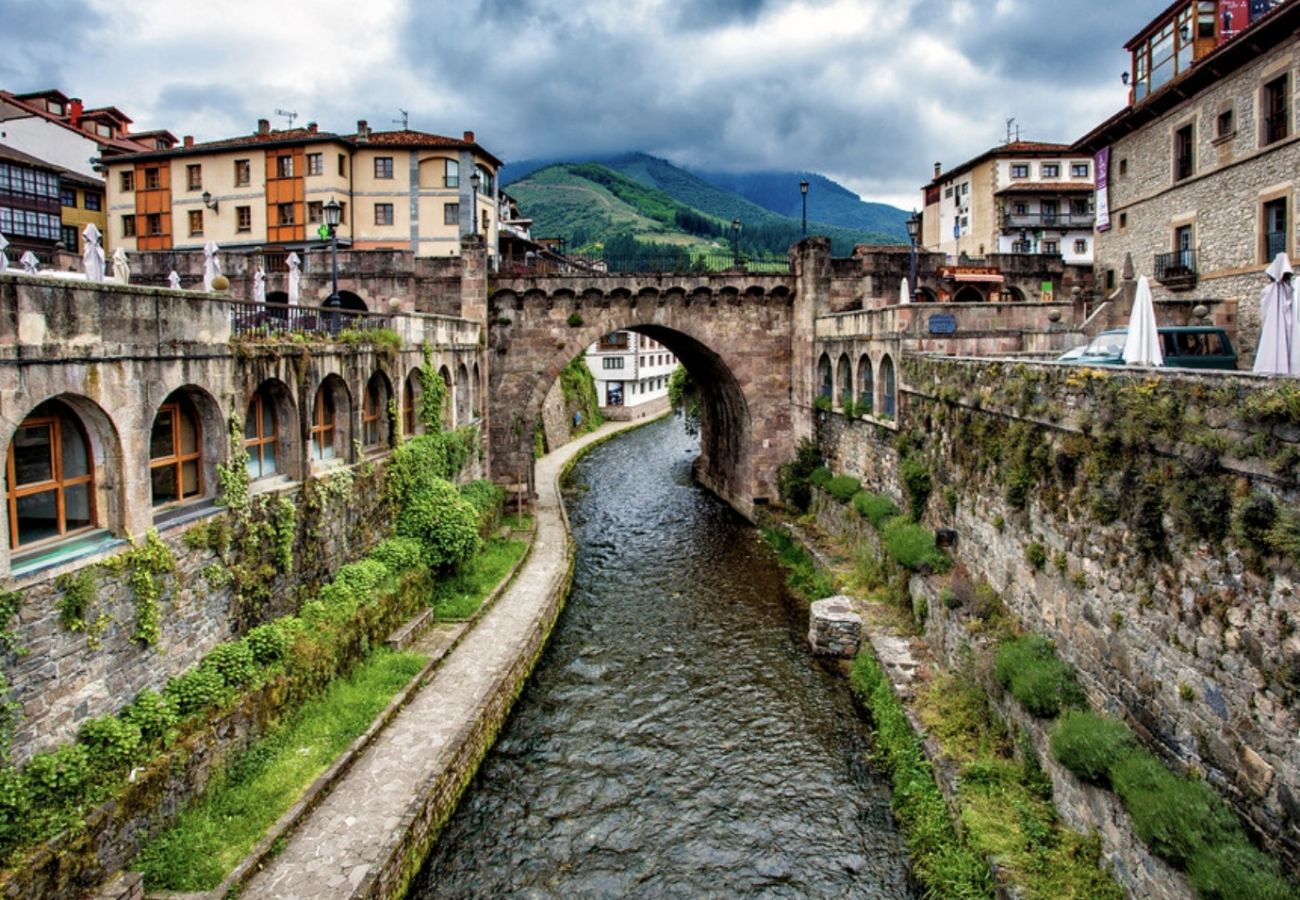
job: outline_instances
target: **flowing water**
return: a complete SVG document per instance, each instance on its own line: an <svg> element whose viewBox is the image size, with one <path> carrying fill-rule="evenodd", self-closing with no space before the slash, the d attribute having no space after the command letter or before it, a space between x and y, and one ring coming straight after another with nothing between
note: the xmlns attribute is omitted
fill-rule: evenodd
<svg viewBox="0 0 1300 900"><path fill-rule="evenodd" d="M414 897L910 897L904 845L890 816L887 787L863 762L869 740L842 681L820 670L805 650L806 617L784 599L782 573L752 527L691 481L690 464L698 449L673 418L631 433L594 451L575 468L569 506L578 552L572 592L552 639L510 720L411 890Z"/></svg>

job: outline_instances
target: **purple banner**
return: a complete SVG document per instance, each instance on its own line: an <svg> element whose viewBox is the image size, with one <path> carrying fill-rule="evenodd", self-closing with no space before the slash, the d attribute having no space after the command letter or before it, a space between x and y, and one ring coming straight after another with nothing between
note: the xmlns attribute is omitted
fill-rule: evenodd
<svg viewBox="0 0 1300 900"><path fill-rule="evenodd" d="M1109 191L1108 192L1110 148L1106 147L1098 151L1095 158L1095 175L1096 195L1095 200L1096 232L1105 232L1110 230Z"/></svg>

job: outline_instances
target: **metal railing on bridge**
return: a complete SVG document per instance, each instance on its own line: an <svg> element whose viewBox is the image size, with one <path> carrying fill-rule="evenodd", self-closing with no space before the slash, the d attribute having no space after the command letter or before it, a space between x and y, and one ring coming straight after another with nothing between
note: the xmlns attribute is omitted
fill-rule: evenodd
<svg viewBox="0 0 1300 900"><path fill-rule="evenodd" d="M679 253L665 253L630 256L542 255L534 259L502 261L501 274L525 275L552 274L599 277L635 274L725 274L731 272L770 274L785 274L791 271L788 256L758 256L742 254L692 254L684 250Z"/></svg>
<svg viewBox="0 0 1300 900"><path fill-rule="evenodd" d="M394 315L342 308L322 307L230 300L232 336L263 334L267 336L292 333L308 334L333 337L344 331L393 329Z"/></svg>

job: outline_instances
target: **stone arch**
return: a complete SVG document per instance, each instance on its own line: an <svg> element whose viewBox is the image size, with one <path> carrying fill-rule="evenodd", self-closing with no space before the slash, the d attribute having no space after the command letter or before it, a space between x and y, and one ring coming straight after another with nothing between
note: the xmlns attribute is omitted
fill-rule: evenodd
<svg viewBox="0 0 1300 900"><path fill-rule="evenodd" d="M249 454L248 467L249 477L254 480L283 476L296 480L301 478L301 433L294 401L289 388L277 378L269 378L262 382L248 396L243 413L245 450Z"/></svg>
<svg viewBox="0 0 1300 900"><path fill-rule="evenodd" d="M875 406L873 363L869 355L864 353L860 357L858 365L858 395L857 402L859 410L869 415L874 414Z"/></svg>
<svg viewBox="0 0 1300 900"><path fill-rule="evenodd" d="M473 395L475 402L473 409L474 415L476 419L483 417L485 410L483 407L483 399L484 393L481 377L481 372L479 364L475 361L472 368L472 375Z"/></svg>
<svg viewBox="0 0 1300 900"><path fill-rule="evenodd" d="M967 284L958 289L954 294L952 302L957 303L974 303L985 302L986 298L982 290L973 285Z"/></svg>
<svg viewBox="0 0 1300 900"><path fill-rule="evenodd" d="M1004 285L1002 289L1002 299L1006 302L1026 302L1027 299L1025 293L1019 287L1012 285Z"/></svg>
<svg viewBox="0 0 1300 900"><path fill-rule="evenodd" d="M933 289L923 286L918 286L915 291L914 296L914 302L931 303L937 302L937 295ZM921 294L918 298L915 294Z"/></svg>
<svg viewBox="0 0 1300 900"><path fill-rule="evenodd" d="M885 418L897 418L897 392L895 367L892 358L888 353L881 358L879 380L881 395L881 401L878 407Z"/></svg>
<svg viewBox="0 0 1300 900"><path fill-rule="evenodd" d="M439 419L444 429L450 429L457 424L454 418L454 387L451 373L447 366L443 365L439 369L439 375L444 385L443 406L440 412Z"/></svg>
<svg viewBox="0 0 1300 900"><path fill-rule="evenodd" d="M455 400L455 420L457 425L463 425L471 422L473 406L473 395L469 372L466 365L462 362L457 368L454 394Z"/></svg>
<svg viewBox="0 0 1300 900"><path fill-rule="evenodd" d="M354 292L346 290L340 290L339 293L341 308L359 312L364 312L368 311L368 307L364 300Z"/></svg>
<svg viewBox="0 0 1300 900"><path fill-rule="evenodd" d="M332 373L325 376L312 395L309 419L309 457L312 464L338 459L347 460L350 455L351 446L352 398L345 381L338 374Z"/></svg>
<svg viewBox="0 0 1300 900"><path fill-rule="evenodd" d="M228 445L228 432L218 402L207 390L197 385L187 384L172 391L156 406L146 411L152 424L149 443L146 447L144 463L149 472L152 505L156 508L171 503L215 496L217 484L217 465L225 458ZM168 493L167 475L158 471L168 467L162 460L172 456L176 483L181 495L167 499L159 497ZM197 490L192 494L187 490L185 480L191 477L195 480ZM194 429L192 435L185 419L192 415Z"/></svg>
<svg viewBox="0 0 1300 900"><path fill-rule="evenodd" d="M389 414L389 402L392 397L392 385L387 373L382 370L376 370L370 377L365 386L362 401L361 434L361 444L364 450L373 451L387 448L393 446L393 423Z"/></svg>
<svg viewBox="0 0 1300 900"><path fill-rule="evenodd" d="M403 380L403 391L401 400L402 432L404 437L410 437L423 431L419 409L423 399L423 386L420 380L420 370L418 366L411 369Z"/></svg>
<svg viewBox="0 0 1300 900"><path fill-rule="evenodd" d="M830 357L827 353L823 353L820 358L818 364L817 396L822 398L831 399L833 394L833 377Z"/></svg>
<svg viewBox="0 0 1300 900"><path fill-rule="evenodd" d="M847 352L841 352L836 368L836 395L834 399L837 404L842 407L848 401L852 401L853 391L853 383L850 359Z"/></svg>

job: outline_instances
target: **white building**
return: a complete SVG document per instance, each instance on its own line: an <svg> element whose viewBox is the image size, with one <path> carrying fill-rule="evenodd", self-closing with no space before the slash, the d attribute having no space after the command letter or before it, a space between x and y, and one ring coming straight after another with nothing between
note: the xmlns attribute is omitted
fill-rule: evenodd
<svg viewBox="0 0 1300 900"><path fill-rule="evenodd" d="M642 418L668 409L668 379L678 364L675 355L654 339L635 332L620 331L606 335L587 349L585 357L596 383L597 395L602 414L615 421Z"/></svg>

